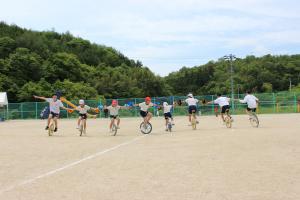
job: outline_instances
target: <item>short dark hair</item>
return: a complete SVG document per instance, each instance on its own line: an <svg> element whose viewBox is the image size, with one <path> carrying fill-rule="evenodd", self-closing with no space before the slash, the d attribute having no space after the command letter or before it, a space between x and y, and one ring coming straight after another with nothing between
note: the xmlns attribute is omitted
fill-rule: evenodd
<svg viewBox="0 0 300 200"><path fill-rule="evenodd" d="M251 94L251 90L247 90L246 92L247 94Z"/></svg>
<svg viewBox="0 0 300 200"><path fill-rule="evenodd" d="M218 93L217 95L218 97L222 96L221 93Z"/></svg>

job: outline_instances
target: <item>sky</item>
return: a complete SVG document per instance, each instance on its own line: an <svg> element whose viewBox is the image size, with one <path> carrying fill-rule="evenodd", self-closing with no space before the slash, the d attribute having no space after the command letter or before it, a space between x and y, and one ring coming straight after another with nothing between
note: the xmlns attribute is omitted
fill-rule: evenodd
<svg viewBox="0 0 300 200"><path fill-rule="evenodd" d="M54 30L61 33L69 31L75 36L81 37L95 43L113 47L131 59L139 60L156 74L164 76L171 72L179 70L183 66L189 67L198 66L232 53L237 57L243 58L248 55L261 56L267 54L277 55L286 54L300 54L300 1L296 0L105 0L8 0L0 0L0 21L39 31Z"/></svg>

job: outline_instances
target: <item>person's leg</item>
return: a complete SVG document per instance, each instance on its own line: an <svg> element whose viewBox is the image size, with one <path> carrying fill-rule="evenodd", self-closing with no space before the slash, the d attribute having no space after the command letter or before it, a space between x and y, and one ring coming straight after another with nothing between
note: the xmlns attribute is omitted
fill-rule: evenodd
<svg viewBox="0 0 300 200"><path fill-rule="evenodd" d="M118 116L117 121L117 125L119 129L120 122L120 118Z"/></svg>
<svg viewBox="0 0 300 200"><path fill-rule="evenodd" d="M109 126L110 130L112 129L112 125L113 125L115 119L113 118L111 118L111 121Z"/></svg>
<svg viewBox="0 0 300 200"><path fill-rule="evenodd" d="M152 117L152 113L150 112L149 111L146 117L146 123L150 123L148 122L150 121Z"/></svg>
<svg viewBox="0 0 300 200"><path fill-rule="evenodd" d="M52 119L51 115L49 115L47 120L47 124L45 130L48 130L49 128L51 117Z"/></svg>
<svg viewBox="0 0 300 200"><path fill-rule="evenodd" d="M87 119L83 119L84 125L84 129L86 129L86 125L87 123L86 124Z"/></svg>
<svg viewBox="0 0 300 200"><path fill-rule="evenodd" d="M81 117L81 115L78 119L77 124L77 128L79 129Z"/></svg>
<svg viewBox="0 0 300 200"><path fill-rule="evenodd" d="M221 114L221 119L222 117L223 122L225 122L224 115L223 111Z"/></svg>
<svg viewBox="0 0 300 200"><path fill-rule="evenodd" d="M54 133L55 132L56 132L58 128L58 118L56 117L53 118L55 125Z"/></svg>
<svg viewBox="0 0 300 200"><path fill-rule="evenodd" d="M47 127L49 127L51 118L52 118L52 114L49 114L47 121Z"/></svg>

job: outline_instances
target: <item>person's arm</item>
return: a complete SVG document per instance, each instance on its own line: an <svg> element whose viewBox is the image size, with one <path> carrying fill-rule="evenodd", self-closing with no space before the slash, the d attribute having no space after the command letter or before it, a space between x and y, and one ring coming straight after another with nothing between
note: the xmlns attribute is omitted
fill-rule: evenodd
<svg viewBox="0 0 300 200"><path fill-rule="evenodd" d="M36 95L32 96L36 99L40 99L46 101L47 98L39 96L34 96Z"/></svg>
<svg viewBox="0 0 300 200"><path fill-rule="evenodd" d="M70 110L75 110L70 108L68 108L63 106L59 108L69 111Z"/></svg>
<svg viewBox="0 0 300 200"><path fill-rule="evenodd" d="M246 103L247 102L247 98L246 97L242 100L239 100L240 103Z"/></svg>
<svg viewBox="0 0 300 200"><path fill-rule="evenodd" d="M59 107L62 109L69 111L74 110L69 108L68 108L64 106L62 102L61 101Z"/></svg>
<svg viewBox="0 0 300 200"><path fill-rule="evenodd" d="M126 110L130 109L130 106L120 106L120 109L128 109Z"/></svg>
<svg viewBox="0 0 300 200"><path fill-rule="evenodd" d="M215 103L214 99L213 101L206 102L205 104L215 104Z"/></svg>

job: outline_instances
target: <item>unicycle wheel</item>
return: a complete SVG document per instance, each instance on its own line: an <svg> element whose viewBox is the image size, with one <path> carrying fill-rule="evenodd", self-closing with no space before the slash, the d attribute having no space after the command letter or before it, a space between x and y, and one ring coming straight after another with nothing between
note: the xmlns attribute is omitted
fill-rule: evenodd
<svg viewBox="0 0 300 200"><path fill-rule="evenodd" d="M151 133L152 129L152 127L151 123L147 122L149 123L145 124L144 123L143 121L140 125L140 130L143 134L147 134Z"/></svg>

